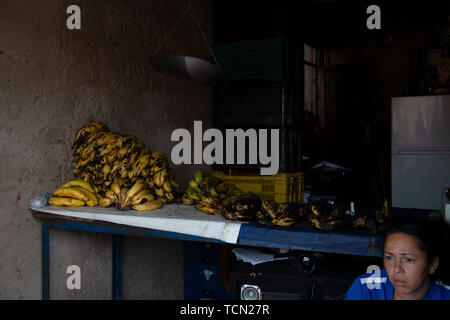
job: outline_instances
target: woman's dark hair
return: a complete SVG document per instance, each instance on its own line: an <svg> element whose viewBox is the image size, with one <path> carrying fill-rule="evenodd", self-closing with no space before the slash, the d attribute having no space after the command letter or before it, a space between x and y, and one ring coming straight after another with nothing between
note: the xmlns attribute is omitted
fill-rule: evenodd
<svg viewBox="0 0 450 320"><path fill-rule="evenodd" d="M439 258L439 266L434 275L445 282L450 283L448 274L450 253L450 227L444 220L433 221L411 220L408 221L402 220L400 221L393 221L387 228L384 235L384 242L389 235L400 233L412 236L419 240L421 244L420 250L424 250L430 264L435 256Z"/></svg>

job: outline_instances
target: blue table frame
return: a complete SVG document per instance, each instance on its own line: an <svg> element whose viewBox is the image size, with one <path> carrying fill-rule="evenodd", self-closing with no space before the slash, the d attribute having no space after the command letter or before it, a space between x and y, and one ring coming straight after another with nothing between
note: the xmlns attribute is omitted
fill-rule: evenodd
<svg viewBox="0 0 450 320"><path fill-rule="evenodd" d="M297 250L325 252L370 256L381 256L382 241L381 237L373 236L366 230L354 230L322 231L306 224L301 224L288 228L263 226L255 222L241 225L237 245L254 246L272 248L288 248ZM42 298L47 301L50 297L50 229L54 228L88 232L112 234L112 255L113 259L112 268L112 300L122 300L122 279L123 275L122 262L122 244L124 235L162 238L217 243L226 243L220 240L184 234L151 229L139 228L98 221L92 221L44 213L32 210L34 216L42 221Z"/></svg>

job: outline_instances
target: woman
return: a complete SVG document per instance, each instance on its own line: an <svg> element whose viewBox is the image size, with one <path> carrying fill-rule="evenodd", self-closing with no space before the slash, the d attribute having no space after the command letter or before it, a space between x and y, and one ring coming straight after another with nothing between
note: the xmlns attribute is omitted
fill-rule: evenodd
<svg viewBox="0 0 450 320"><path fill-rule="evenodd" d="M448 243L438 239L440 228L434 224L408 222L392 225L385 235L384 248L384 270L378 270L375 265L372 271L379 271L374 273L368 273L357 278L347 292L346 300L450 300L450 286L446 285L436 277L440 263L439 256L448 257ZM446 228L446 236L448 236L448 228Z"/></svg>

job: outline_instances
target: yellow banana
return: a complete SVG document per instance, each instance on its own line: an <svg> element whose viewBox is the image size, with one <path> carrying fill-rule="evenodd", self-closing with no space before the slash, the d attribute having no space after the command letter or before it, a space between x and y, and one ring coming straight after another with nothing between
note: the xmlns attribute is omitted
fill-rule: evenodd
<svg viewBox="0 0 450 320"><path fill-rule="evenodd" d="M109 190L105 193L105 197L115 202L119 201L118 200L118 197L112 189Z"/></svg>
<svg viewBox="0 0 450 320"><path fill-rule="evenodd" d="M182 203L186 205L190 205L194 204L194 200L191 198L186 195L188 194L184 194L181 198Z"/></svg>
<svg viewBox="0 0 450 320"><path fill-rule="evenodd" d="M260 224L272 226L271 220L264 214L263 215L262 211L258 211L256 215L257 220Z"/></svg>
<svg viewBox="0 0 450 320"><path fill-rule="evenodd" d="M114 134L110 132L106 132L106 134L99 139L98 138L98 142L97 140L98 145L110 145L111 139L112 141L115 137L115 135Z"/></svg>
<svg viewBox="0 0 450 320"><path fill-rule="evenodd" d="M186 195L190 198L194 200L200 200L200 196L198 192L190 187L186 190Z"/></svg>
<svg viewBox="0 0 450 320"><path fill-rule="evenodd" d="M164 204L168 203L168 199L164 197L160 197L162 198L160 198L156 199L160 201Z"/></svg>
<svg viewBox="0 0 450 320"><path fill-rule="evenodd" d="M60 187L68 187L77 186L95 193L95 191L91 185L87 182L81 179L73 179L61 185Z"/></svg>
<svg viewBox="0 0 450 320"><path fill-rule="evenodd" d="M215 208L208 205L208 204L201 201L202 202L197 202L195 205L196 208L202 211L210 214L217 215L221 216L222 214L223 213L219 210Z"/></svg>
<svg viewBox="0 0 450 320"><path fill-rule="evenodd" d="M105 164L102 169L103 176L106 181L108 175L111 171L111 166L110 168L109 164Z"/></svg>
<svg viewBox="0 0 450 320"><path fill-rule="evenodd" d="M203 179L203 172L205 172L201 169L199 169L195 171L194 176L194 180L197 184L201 184L201 183Z"/></svg>
<svg viewBox="0 0 450 320"><path fill-rule="evenodd" d="M91 173L87 172L83 172L81 175L81 179L85 181L90 181L91 179Z"/></svg>
<svg viewBox="0 0 450 320"><path fill-rule="evenodd" d="M122 201L125 199L126 195L129 190L127 187L123 187L120 189L119 200Z"/></svg>
<svg viewBox="0 0 450 320"><path fill-rule="evenodd" d="M189 187L196 191L197 193L201 193L201 191L198 184L193 180L192 179L189 183Z"/></svg>
<svg viewBox="0 0 450 320"><path fill-rule="evenodd" d="M128 204L129 203L124 201L124 200L129 189L125 187L122 187L120 192L119 199L119 209L124 210L127 208Z"/></svg>
<svg viewBox="0 0 450 320"><path fill-rule="evenodd" d="M96 195L92 193L89 194L90 200L86 201L86 203L87 205L92 207L93 206L99 205L98 204L99 201Z"/></svg>
<svg viewBox="0 0 450 320"><path fill-rule="evenodd" d="M148 164L151 156L148 154L146 154L139 157L134 164L134 166L137 168L136 172L138 176L142 171Z"/></svg>
<svg viewBox="0 0 450 320"><path fill-rule="evenodd" d="M314 205L312 205L311 210L314 215L318 217L320 216L320 214Z"/></svg>
<svg viewBox="0 0 450 320"><path fill-rule="evenodd" d="M174 179L173 181L173 177L170 181L170 185L175 188L179 188L178 182L177 184L175 181Z"/></svg>
<svg viewBox="0 0 450 320"><path fill-rule="evenodd" d="M123 166L122 165L120 172L120 178L125 180L127 177L128 171L127 173L127 168Z"/></svg>
<svg viewBox="0 0 450 320"><path fill-rule="evenodd" d="M80 168L87 165L89 163L94 159L94 154L92 153L85 158L81 159L75 163L75 168Z"/></svg>
<svg viewBox="0 0 450 320"><path fill-rule="evenodd" d="M139 151L134 151L130 156L128 160L128 161L127 165L129 166L133 166L134 169L136 167L137 159L139 158L137 158L139 154ZM137 173L137 170L136 171Z"/></svg>
<svg viewBox="0 0 450 320"><path fill-rule="evenodd" d="M160 198L164 197L164 190L160 188L155 188L154 190L158 197L162 197Z"/></svg>
<svg viewBox="0 0 450 320"><path fill-rule="evenodd" d="M128 191L123 201L126 203L132 197L137 193L147 187L147 183L144 180L140 179L128 190Z"/></svg>
<svg viewBox="0 0 450 320"><path fill-rule="evenodd" d="M111 206L114 202L112 199L104 197L101 197L99 201L99 205L103 207L107 207Z"/></svg>
<svg viewBox="0 0 450 320"><path fill-rule="evenodd" d="M287 217L291 214L290 213L289 205L284 203L283 204L279 204L276 210L276 216L281 218L282 217Z"/></svg>
<svg viewBox="0 0 450 320"><path fill-rule="evenodd" d="M155 183L158 187L162 187L163 182L161 178L161 175L162 171L160 171L156 173L153 177L153 179Z"/></svg>
<svg viewBox="0 0 450 320"><path fill-rule="evenodd" d="M150 173L150 169L148 167L144 167L146 168L142 169L141 173L140 173L142 177L146 178L147 177L148 177Z"/></svg>
<svg viewBox="0 0 450 320"><path fill-rule="evenodd" d="M169 192L165 193L164 195L169 202L172 202L174 199L175 198L173 194Z"/></svg>
<svg viewBox="0 0 450 320"><path fill-rule="evenodd" d="M163 203L163 202L159 200L155 200L153 201L149 201L141 204L137 204L132 206L132 209L139 211L148 211L158 209L162 207Z"/></svg>
<svg viewBox="0 0 450 320"><path fill-rule="evenodd" d="M81 200L76 199L72 198L58 197L51 196L48 203L51 205L55 206L74 207L84 206L85 204L86 203Z"/></svg>
<svg viewBox="0 0 450 320"><path fill-rule="evenodd" d="M77 199L86 202L91 200L90 195L89 197L88 191L79 187L60 187L54 191L52 195L56 197L71 198Z"/></svg>
<svg viewBox="0 0 450 320"><path fill-rule="evenodd" d="M135 198L139 197L147 193L151 193L150 190L151 189L145 188L141 190L136 193L134 193L136 194L132 197Z"/></svg>
<svg viewBox="0 0 450 320"><path fill-rule="evenodd" d="M133 205L147 202L154 201L156 200L154 195L153 195L149 192L142 194L139 196L134 196L134 197L130 199L130 204ZM144 201L145 199L145 202Z"/></svg>
<svg viewBox="0 0 450 320"><path fill-rule="evenodd" d="M127 177L130 181L131 180L135 177L136 173L135 175L136 168L130 167L128 167L127 170Z"/></svg>
<svg viewBox="0 0 450 320"><path fill-rule="evenodd" d="M88 190L84 189L80 187L70 187L77 189L77 190L82 192L88 196L89 198L89 200L85 201L87 206L94 206L98 204L98 199L95 193Z"/></svg>
<svg viewBox="0 0 450 320"><path fill-rule="evenodd" d="M279 226L283 226L285 227L293 225L295 222L295 220L293 218L289 217L284 217L277 219L273 219L271 222L276 225Z"/></svg>
<svg viewBox="0 0 450 320"><path fill-rule="evenodd" d="M277 204L275 201L271 200L263 200L261 204L262 206L263 212L271 218L274 219L277 217L276 208L277 208Z"/></svg>
<svg viewBox="0 0 450 320"><path fill-rule="evenodd" d="M198 209L204 212L209 213L210 213L208 204L207 204L200 202L196 202L194 206Z"/></svg>
<svg viewBox="0 0 450 320"><path fill-rule="evenodd" d="M77 141L81 136L90 134L90 133L101 130L106 131L108 131L109 130L107 126L103 123L97 122L92 122L80 128L76 133L75 137L75 141Z"/></svg>
<svg viewBox="0 0 450 320"><path fill-rule="evenodd" d="M117 160L113 163L110 173L113 175L117 172L121 172L119 170L121 167L121 162Z"/></svg>
<svg viewBox="0 0 450 320"><path fill-rule="evenodd" d="M111 189L118 198L120 195L120 185L116 182L115 182L111 185Z"/></svg>
<svg viewBox="0 0 450 320"><path fill-rule="evenodd" d="M163 152L158 151L156 152L155 152L151 155L156 159L165 159L166 157L166 156Z"/></svg>
<svg viewBox="0 0 450 320"><path fill-rule="evenodd" d="M118 157L121 161L124 158L127 151L127 148L126 147L122 147L118 152Z"/></svg>
<svg viewBox="0 0 450 320"><path fill-rule="evenodd" d="M155 184L153 178L149 177L148 178L147 176L146 181L150 189L154 189L153 188Z"/></svg>
<svg viewBox="0 0 450 320"><path fill-rule="evenodd" d="M165 180L162 186L165 191L170 193L172 189L171 186L170 182L166 180L166 182Z"/></svg>
<svg viewBox="0 0 450 320"><path fill-rule="evenodd" d="M154 196L147 190L143 190L147 192L143 193L140 193L136 195L130 199L130 204L133 205L141 203L145 200L148 202L156 200Z"/></svg>
<svg viewBox="0 0 450 320"><path fill-rule="evenodd" d="M216 202L216 198L210 196L202 195L201 198L202 201L209 204L212 204Z"/></svg>

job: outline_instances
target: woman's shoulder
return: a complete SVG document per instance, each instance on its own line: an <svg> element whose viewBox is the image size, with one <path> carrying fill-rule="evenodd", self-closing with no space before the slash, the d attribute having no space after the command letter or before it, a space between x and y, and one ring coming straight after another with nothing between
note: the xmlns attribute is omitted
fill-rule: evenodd
<svg viewBox="0 0 450 320"><path fill-rule="evenodd" d="M450 300L450 285L447 284L440 280L434 280L433 283L432 287L430 288L431 294L431 299L444 300Z"/></svg>
<svg viewBox="0 0 450 320"><path fill-rule="evenodd" d="M371 268L372 266L367 269L367 272L359 276L357 279L359 281L360 285L364 285L370 289L375 287L376 288L380 287L382 285L386 285L389 281L387 273L385 269L381 269L377 266L373 266L373 268Z"/></svg>
<svg viewBox="0 0 450 320"><path fill-rule="evenodd" d="M347 300L384 300L388 298L388 295L390 283L385 269L381 269L376 266L372 266L367 269L367 272L357 277L349 289L347 293Z"/></svg>

